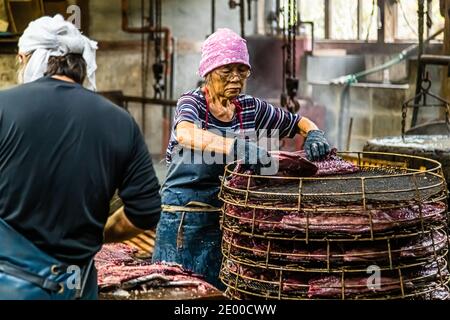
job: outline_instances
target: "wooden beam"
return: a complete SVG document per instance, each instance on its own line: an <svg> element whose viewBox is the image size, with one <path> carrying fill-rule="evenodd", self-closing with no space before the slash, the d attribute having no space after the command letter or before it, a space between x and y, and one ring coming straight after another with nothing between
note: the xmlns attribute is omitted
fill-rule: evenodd
<svg viewBox="0 0 450 320"><path fill-rule="evenodd" d="M18 48L17 49L18 42L18 38L13 38L9 39L0 39L0 54L17 54Z"/></svg>
<svg viewBox="0 0 450 320"><path fill-rule="evenodd" d="M337 50L339 49L344 50L348 54L383 54L394 55L399 53L413 44L418 44L413 42L401 42L381 44L372 42L367 43L364 41L348 41L342 40L338 41L320 40L315 41L315 50ZM430 54L442 54L443 43L431 43L426 45L426 52Z"/></svg>
<svg viewBox="0 0 450 320"><path fill-rule="evenodd" d="M382 23L382 27L378 31L378 37L377 39L378 43L390 43L394 42L396 37L397 17L397 3L393 0L377 0L377 4L379 8L380 17L379 18Z"/></svg>
<svg viewBox="0 0 450 320"><path fill-rule="evenodd" d="M385 42L389 42L390 43L394 42L396 37L397 31L397 18L398 14L397 9L398 5L396 1L392 0L385 0L384 3L385 12L384 21L384 38Z"/></svg>
<svg viewBox="0 0 450 320"><path fill-rule="evenodd" d="M141 41L137 40L124 40L118 41L114 40L112 41L99 41L98 44L99 50L105 51L108 50L140 50L140 49L142 45Z"/></svg>
<svg viewBox="0 0 450 320"><path fill-rule="evenodd" d="M81 31L82 31L84 35L89 36L90 28L90 15L89 4L89 0L76 0L77 5L80 7L81 15Z"/></svg>
<svg viewBox="0 0 450 320"><path fill-rule="evenodd" d="M377 29L377 42L379 43L383 43L385 42L384 31L385 25L384 21L385 13L384 0L377 0L377 4L379 8L379 12L380 16L378 19L382 22L382 24L381 28Z"/></svg>

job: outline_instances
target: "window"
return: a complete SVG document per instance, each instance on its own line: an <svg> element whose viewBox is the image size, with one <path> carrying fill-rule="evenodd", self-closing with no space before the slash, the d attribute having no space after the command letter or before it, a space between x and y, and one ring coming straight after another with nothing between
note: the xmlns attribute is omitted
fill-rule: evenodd
<svg viewBox="0 0 450 320"><path fill-rule="evenodd" d="M432 34L443 28L445 23L445 19L441 14L440 9L439 0L433 0L431 4L431 11L430 9L431 14L430 14L432 25L430 29L428 31L427 36ZM444 39L444 34L442 33L436 38L442 40Z"/></svg>
<svg viewBox="0 0 450 320"><path fill-rule="evenodd" d="M418 1L401 0L397 0L397 30L396 39L401 40L409 40L418 41ZM444 26L444 17L442 17L440 13L439 0L433 0L429 1L425 0L425 11L430 10L428 15L432 24L429 30L426 23L426 17L424 20L424 38L432 34L440 29ZM443 33L437 38L439 39L443 39Z"/></svg>
<svg viewBox="0 0 450 320"><path fill-rule="evenodd" d="M358 38L360 40L373 41L377 41L377 30L381 27L381 23L379 15L379 8L376 0L360 0L360 23L359 30L360 30Z"/></svg>
<svg viewBox="0 0 450 320"><path fill-rule="evenodd" d="M378 32L383 26L381 19L381 11L384 9L387 29L384 34L386 41L400 40L401 41L418 41L418 0L413 0L297 0L300 17L302 21L313 21L315 29L315 39L348 40L373 41L378 41ZM440 0L425 0L425 12L429 12L429 16L431 23L430 29L427 26L425 17L424 32L424 38L443 28L444 24L444 19L440 13ZM289 0L279 0L281 7L285 7ZM443 40L443 33L437 39Z"/></svg>
<svg viewBox="0 0 450 320"><path fill-rule="evenodd" d="M316 39L325 39L325 5L324 0L300 0L299 7L300 17L302 21L310 21L314 22L315 34Z"/></svg>
<svg viewBox="0 0 450 320"><path fill-rule="evenodd" d="M357 22L358 18L358 0L331 0L330 3L331 23L330 38L338 40L352 40L357 39L358 30L358 26Z"/></svg>
<svg viewBox="0 0 450 320"><path fill-rule="evenodd" d="M325 25L326 13L327 9L330 17L329 34L329 39L342 40L366 40L377 41L377 29L380 24L379 20L379 11L377 5L377 0L299 0L299 4L300 16L303 21L313 21L315 26L315 33L316 39L324 39L326 34ZM325 8L325 3L329 3L329 8Z"/></svg>

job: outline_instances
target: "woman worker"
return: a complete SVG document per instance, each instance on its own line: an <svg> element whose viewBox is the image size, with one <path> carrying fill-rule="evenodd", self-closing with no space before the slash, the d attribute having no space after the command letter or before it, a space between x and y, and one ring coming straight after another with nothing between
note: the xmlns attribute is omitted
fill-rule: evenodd
<svg viewBox="0 0 450 320"><path fill-rule="evenodd" d="M229 160L243 159L244 164L253 164L253 169L258 169L270 157L265 150L245 137L265 129L278 131L279 138L292 137L299 133L306 137L304 148L309 159L318 160L326 156L331 149L324 135L313 122L308 119L273 106L264 101L241 93L250 74L249 56L245 40L229 29L220 29L207 38L202 47L202 57L199 68L199 74L206 80L204 85L183 95L178 101L173 127L166 158L169 166L166 179L161 190L163 209L157 229L157 235L153 261L176 262L193 271L204 276L207 281L218 287L222 287L218 278L222 258L220 249L221 235L219 224L221 202L218 198L220 183L219 177L224 171L224 161L212 161L210 157L196 155L209 152L217 160L217 155L222 155ZM252 163L250 158L256 154L259 160Z"/></svg>

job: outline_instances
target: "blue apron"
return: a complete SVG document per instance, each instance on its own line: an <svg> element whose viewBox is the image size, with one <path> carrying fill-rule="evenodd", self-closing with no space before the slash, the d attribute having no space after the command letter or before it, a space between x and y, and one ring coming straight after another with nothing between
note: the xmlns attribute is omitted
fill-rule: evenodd
<svg viewBox="0 0 450 320"><path fill-rule="evenodd" d="M163 210L157 229L157 239L155 249L153 255L153 262L161 261L174 262L179 263L185 268L203 276L205 280L219 289L225 289L218 278L222 260L221 247L221 241L222 235L219 224L219 212L205 212L199 211L195 212L177 211L169 212Z"/></svg>
<svg viewBox="0 0 450 320"><path fill-rule="evenodd" d="M0 300L58 300L81 299L97 299L97 275L93 264L93 260L84 266L70 266L57 260L43 252L27 239L16 231L3 220L0 218L0 238L2 242L0 249Z"/></svg>
<svg viewBox="0 0 450 320"><path fill-rule="evenodd" d="M181 150L181 157L176 156L170 164L166 180L161 191L162 199L162 211L156 233L156 241L153 256L153 262L163 261L179 263L184 267L196 273L204 276L206 281L220 289L224 289L218 277L222 260L221 249L221 241L222 235L219 223L221 202L218 198L220 183L219 176L224 174L224 164L207 165L203 164L190 164L182 161L188 157L182 155L183 151Z"/></svg>

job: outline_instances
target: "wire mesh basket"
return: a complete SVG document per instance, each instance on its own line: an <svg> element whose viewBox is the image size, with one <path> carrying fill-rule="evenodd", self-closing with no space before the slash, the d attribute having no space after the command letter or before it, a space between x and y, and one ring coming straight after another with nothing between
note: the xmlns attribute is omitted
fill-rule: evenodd
<svg viewBox="0 0 450 320"><path fill-rule="evenodd" d="M404 266L420 263L437 257L446 255L448 246L448 238L445 228L441 226L424 232L416 232L406 237L386 237L382 239L353 242L347 241L316 241L306 244L302 241L282 240L257 238L250 235L239 234L224 230L222 249L223 255L246 265L277 270L282 269L288 271L305 270L322 272L343 271L365 271L369 262L377 265L380 270L389 270L400 263Z"/></svg>
<svg viewBox="0 0 450 320"><path fill-rule="evenodd" d="M406 268L395 268L389 272L383 272L380 283L372 282L366 273L358 273L350 274L345 271L335 274L306 272L296 276L282 270L276 271L258 270L257 268L243 267L240 264L226 259L227 268L223 268L221 272L221 279L227 286L226 294L232 298L241 299L250 299L255 298L297 300L322 299L381 299L385 300L392 299L448 299L449 294L448 289L448 267L445 259L440 259L439 263L429 264Z"/></svg>
<svg viewBox="0 0 450 320"><path fill-rule="evenodd" d="M224 258L221 275L229 296L238 299L256 298L279 299L392 299L404 298L420 299L448 297L448 227L447 188L439 162L424 158L406 155L371 152L348 152L339 154L342 158L355 164L359 170L348 174L323 177L261 176L236 172L232 164L226 167L219 197L224 202L221 226L223 230L222 251ZM368 279L367 270L374 267L382 279L380 288L369 288L364 281ZM238 178L239 184L229 183Z"/></svg>

